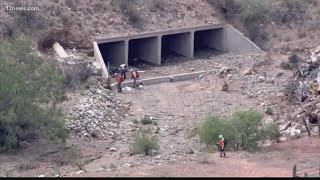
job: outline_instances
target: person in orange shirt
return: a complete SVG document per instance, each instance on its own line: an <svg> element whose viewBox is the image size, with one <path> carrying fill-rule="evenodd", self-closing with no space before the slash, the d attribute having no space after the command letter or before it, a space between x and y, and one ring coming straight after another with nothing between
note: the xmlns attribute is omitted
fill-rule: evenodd
<svg viewBox="0 0 320 180"><path fill-rule="evenodd" d="M122 89L121 84L124 80L123 76L121 74L117 74L116 72L115 77L116 75L116 80L118 89L118 93L121 93L122 91Z"/></svg>
<svg viewBox="0 0 320 180"><path fill-rule="evenodd" d="M220 139L217 143L217 144L219 148L220 154L220 156L221 158L223 153L225 158L226 154L224 150L225 146L225 141L222 135L219 135L219 139Z"/></svg>
<svg viewBox="0 0 320 180"><path fill-rule="evenodd" d="M131 80L133 80L133 88L136 88L136 82L137 76L137 72L132 69L130 70L131 72Z"/></svg>

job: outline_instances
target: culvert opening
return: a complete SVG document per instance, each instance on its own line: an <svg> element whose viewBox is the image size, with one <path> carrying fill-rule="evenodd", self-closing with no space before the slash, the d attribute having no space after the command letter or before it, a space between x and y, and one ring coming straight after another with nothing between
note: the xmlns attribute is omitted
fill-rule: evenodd
<svg viewBox="0 0 320 180"><path fill-rule="evenodd" d="M100 52L104 61L107 67L109 61L111 67L117 67L121 64L124 64L125 62L125 41L118 41L116 42L112 42L108 43L98 44Z"/></svg>
<svg viewBox="0 0 320 180"><path fill-rule="evenodd" d="M158 45L158 41L157 37L151 37L147 38L135 39L129 40L128 64L129 66L133 66L135 67L140 66L145 63L155 64L159 64L158 63L157 55L159 50Z"/></svg>
<svg viewBox="0 0 320 180"><path fill-rule="evenodd" d="M161 58L162 62L164 62L168 59L172 59L176 57L184 56L186 57L191 56L191 49L190 43L192 43L191 40L191 33L178 33L180 34L176 34L166 35L162 36L161 43Z"/></svg>
<svg viewBox="0 0 320 180"><path fill-rule="evenodd" d="M211 55L213 54L216 55L224 53L226 50L225 46L226 46L225 42L224 29L222 28L217 28L219 29L214 29L206 30L196 31L194 35L194 57L201 57Z"/></svg>

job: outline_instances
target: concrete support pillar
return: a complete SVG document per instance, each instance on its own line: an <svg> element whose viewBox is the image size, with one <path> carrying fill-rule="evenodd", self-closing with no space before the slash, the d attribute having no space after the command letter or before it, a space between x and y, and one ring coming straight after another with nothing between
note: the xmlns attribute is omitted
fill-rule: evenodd
<svg viewBox="0 0 320 180"><path fill-rule="evenodd" d="M191 47L190 56L192 58L194 58L194 50L195 52L194 48L195 50L194 45L194 37L195 31L191 31L190 34L190 40L191 38L190 47Z"/></svg>
<svg viewBox="0 0 320 180"><path fill-rule="evenodd" d="M161 65L161 50L162 52L161 45L162 43L161 36L157 36L157 45L158 49L157 54L157 65Z"/></svg>
<svg viewBox="0 0 320 180"><path fill-rule="evenodd" d="M128 67L128 65L129 61L128 63L129 59L129 40L125 40L125 54L124 65L125 63Z"/></svg>

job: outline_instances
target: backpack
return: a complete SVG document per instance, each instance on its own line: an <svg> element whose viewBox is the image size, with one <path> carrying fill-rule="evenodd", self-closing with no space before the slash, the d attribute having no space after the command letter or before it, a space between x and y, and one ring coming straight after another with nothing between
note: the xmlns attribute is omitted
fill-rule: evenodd
<svg viewBox="0 0 320 180"><path fill-rule="evenodd" d="M225 140L224 141L224 146L227 146L227 142L229 141Z"/></svg>
<svg viewBox="0 0 320 180"><path fill-rule="evenodd" d="M136 78L139 78L139 74L138 71L135 71L136 75Z"/></svg>

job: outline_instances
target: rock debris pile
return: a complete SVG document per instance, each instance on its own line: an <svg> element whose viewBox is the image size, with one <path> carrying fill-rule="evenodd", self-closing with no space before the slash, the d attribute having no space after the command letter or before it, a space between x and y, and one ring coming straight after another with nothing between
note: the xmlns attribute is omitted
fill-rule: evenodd
<svg viewBox="0 0 320 180"><path fill-rule="evenodd" d="M108 90L100 86L91 87L86 93L88 93L79 100L78 104L71 108L67 117L67 128L72 136L102 138L106 139L111 138L122 133L121 127L126 125L122 119L127 116L130 109L130 103L125 104L116 99L116 97Z"/></svg>

